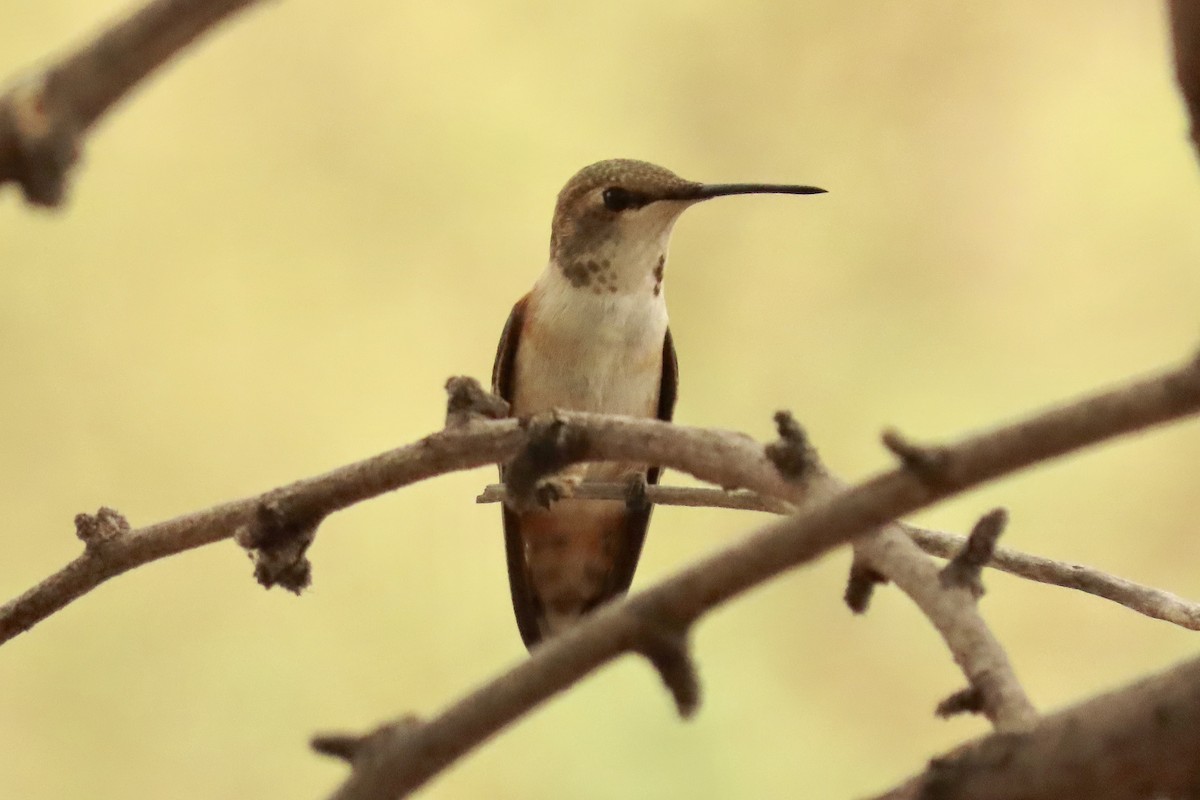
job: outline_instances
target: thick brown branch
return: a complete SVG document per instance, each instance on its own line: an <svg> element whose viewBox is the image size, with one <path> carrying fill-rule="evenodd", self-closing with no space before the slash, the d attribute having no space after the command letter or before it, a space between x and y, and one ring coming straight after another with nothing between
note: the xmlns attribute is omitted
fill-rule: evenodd
<svg viewBox="0 0 1200 800"><path fill-rule="evenodd" d="M1042 719L1035 730L1022 736L992 735L931 761L927 772L880 796L876 800L967 800L1145 800L1149 798L1193 798L1200 783L1200 658Z"/></svg>
<svg viewBox="0 0 1200 800"><path fill-rule="evenodd" d="M1168 5L1170 16L1177 80L1187 108L1191 125L1191 137L1200 157L1200 4L1194 0L1169 0Z"/></svg>
<svg viewBox="0 0 1200 800"><path fill-rule="evenodd" d="M1109 391L943 448L936 485L902 467L816 503L808 510L775 523L746 540L621 603L604 607L575 627L537 647L529 659L464 698L414 732L412 736L355 770L334 796L340 800L402 797L539 703L572 685L591 671L634 646L640 620L646 617L686 621L787 569L806 562L837 545L946 496L1029 465L1105 440L1200 411L1200 365L1194 362L1181 369Z"/></svg>
<svg viewBox="0 0 1200 800"><path fill-rule="evenodd" d="M119 100L149 74L219 21L252 4L256 0L157 0L112 25L87 44L47 68L19 79L0 99L0 185L11 181L20 184L29 203L56 207L63 200L68 170L77 158L83 135Z"/></svg>
<svg viewBox="0 0 1200 800"><path fill-rule="evenodd" d="M998 546L993 553L987 566L1030 580L1080 591L1117 603L1138 613L1192 630L1200 630L1200 604L1159 589L1122 578L1087 565L1065 562ZM787 502L746 490L729 492L711 487L647 486L647 500L656 505L722 508L782 514L795 513L796 507ZM967 538L959 534L930 530L902 523L900 527L926 553L949 559L962 550ZM623 500L627 487L618 483L585 483L575 488L573 496L578 499ZM489 484L477 498L480 503L503 502L504 484Z"/></svg>

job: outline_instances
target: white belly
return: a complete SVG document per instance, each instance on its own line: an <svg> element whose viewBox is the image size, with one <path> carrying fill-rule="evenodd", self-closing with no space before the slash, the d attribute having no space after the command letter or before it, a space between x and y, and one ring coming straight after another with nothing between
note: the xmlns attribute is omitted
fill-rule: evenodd
<svg viewBox="0 0 1200 800"><path fill-rule="evenodd" d="M656 417L662 372L663 345L667 326L666 308L661 296L637 295L596 296L586 291L568 289L535 295L516 355L513 414L522 416L555 408L648 417Z"/></svg>

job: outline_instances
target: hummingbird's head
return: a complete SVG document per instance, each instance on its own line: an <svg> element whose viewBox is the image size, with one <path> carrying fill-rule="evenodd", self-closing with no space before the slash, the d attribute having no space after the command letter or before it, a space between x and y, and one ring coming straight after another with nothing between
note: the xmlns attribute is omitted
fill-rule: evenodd
<svg viewBox="0 0 1200 800"><path fill-rule="evenodd" d="M591 286L597 293L648 284L658 291L669 238L673 225L685 209L700 201L724 195L761 193L816 194L825 190L808 186L760 184L704 184L687 180L660 166L632 159L612 159L588 165L571 178L559 194L552 224L551 259L575 287Z"/></svg>

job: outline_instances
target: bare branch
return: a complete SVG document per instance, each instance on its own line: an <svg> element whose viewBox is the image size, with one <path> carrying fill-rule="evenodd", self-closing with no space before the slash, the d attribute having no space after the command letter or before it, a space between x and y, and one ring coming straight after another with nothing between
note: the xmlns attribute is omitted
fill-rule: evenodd
<svg viewBox="0 0 1200 800"><path fill-rule="evenodd" d="M1192 630L1200 630L1200 605L1169 592L1122 578L1091 566L1064 562L1007 548L1000 547L995 549L987 566L1030 580L1084 592L1117 603L1138 613ZM647 498L652 504L691 507L706 507L756 511L779 514L792 514L797 510L792 504L746 490L728 491L706 487L689 487L656 485L647 487ZM949 559L962 550L968 538L958 534L931 530L901 523L900 527L926 553ZM583 483L574 490L575 499L622 500L626 489L621 483ZM476 498L479 503L503 502L505 494L504 484L491 484Z"/></svg>
<svg viewBox="0 0 1200 800"><path fill-rule="evenodd" d="M462 431L451 430L432 435L424 440L289 486L138 529L108 541L103 548L90 549L50 577L0 608L0 642L7 641L112 577L157 559L231 537L235 532L254 523L260 507L267 502L285 503L298 514L305 510L314 518L408 484L453 470L492 464L511 456L525 437L515 420L488 423L483 430Z"/></svg>
<svg viewBox="0 0 1200 800"><path fill-rule="evenodd" d="M0 99L0 185L11 181L20 184L29 203L55 207L63 201L69 168L76 161L86 132L119 100L149 74L217 23L252 4L255 0L157 0L110 26L93 40L47 68L17 80Z"/></svg>
<svg viewBox="0 0 1200 800"><path fill-rule="evenodd" d="M528 433L517 420L480 420L470 425L451 427L407 446L284 487L142 528L108 540L103 548L91 549L39 584L0 608L0 644L12 638L112 577L160 558L225 539L249 527L238 539L252 549L259 537L252 531L265 504L287 509L287 519L317 521L338 510L418 481L450 472L500 463L512 459L528 441ZM803 486L787 482L765 456L761 445L743 434L678 426L660 421L564 412L561 418L591 442L586 456L595 460L622 460L661 464L719 485L750 487L766 496L803 496Z"/></svg>
<svg viewBox="0 0 1200 800"><path fill-rule="evenodd" d="M1162 620L1192 630L1200 630L1200 604L1187 600L1169 592L1134 582L1086 565L1063 562L1006 548L997 548L993 554L989 566L1030 580L1077 590L1112 601L1151 618ZM966 539L960 535L918 528L904 524L905 531L925 552L948 559L961 549Z"/></svg>
<svg viewBox="0 0 1200 800"><path fill-rule="evenodd" d="M977 484L1095 443L1200 411L1200 364L1194 361L1183 368L1136 382L942 448L944 466L936 486L902 467L812 504L809 510L767 526L746 541L710 557L650 589L603 608L570 629L536 647L529 659L462 699L388 750L355 770L334 796L339 800L372 800L406 795L511 722L604 663L633 648L641 621L646 618L690 621L753 586L894 519ZM1004 703L997 729L1014 730L1025 713L1009 694L973 680L981 691L990 691ZM895 547L897 540L912 545L904 536L881 540L880 548Z"/></svg>

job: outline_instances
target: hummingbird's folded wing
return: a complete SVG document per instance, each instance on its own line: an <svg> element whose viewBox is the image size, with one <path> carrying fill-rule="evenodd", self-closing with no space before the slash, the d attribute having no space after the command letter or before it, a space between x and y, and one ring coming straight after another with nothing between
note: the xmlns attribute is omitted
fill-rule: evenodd
<svg viewBox="0 0 1200 800"><path fill-rule="evenodd" d="M507 566L513 607L521 636L528 649L540 640L541 634L538 620L545 614L531 584L526 564L523 539L520 532L520 517L505 505L502 510ZM498 346L492 372L492 391L511 404L514 396L513 385L517 352L529 297L528 293L515 304L504 326ZM504 481L504 466L500 465L500 479Z"/></svg>
<svg viewBox="0 0 1200 800"><path fill-rule="evenodd" d="M622 546L616 558L608 587L601 602L605 602L615 596L626 593L630 588L643 545L649 522L652 506L646 504L645 508L628 510L625 523L625 536L621 538ZM678 364L672 336L668 327L664 338L662 358L662 369L658 402L658 419L671 422L677 397L678 375ZM662 468L654 466L646 471L646 484L657 484Z"/></svg>

